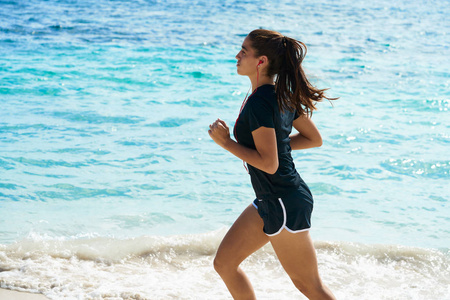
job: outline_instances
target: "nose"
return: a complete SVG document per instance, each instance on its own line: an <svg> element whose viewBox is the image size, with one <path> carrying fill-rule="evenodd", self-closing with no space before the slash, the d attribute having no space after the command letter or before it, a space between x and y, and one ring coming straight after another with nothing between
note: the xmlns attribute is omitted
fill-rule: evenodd
<svg viewBox="0 0 450 300"><path fill-rule="evenodd" d="M236 55L235 57L238 61L240 57L240 52L241 54L240 50Z"/></svg>

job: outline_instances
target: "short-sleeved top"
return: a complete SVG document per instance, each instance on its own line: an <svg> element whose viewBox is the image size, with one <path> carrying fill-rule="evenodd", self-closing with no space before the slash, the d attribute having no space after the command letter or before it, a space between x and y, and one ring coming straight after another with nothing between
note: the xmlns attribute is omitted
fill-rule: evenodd
<svg viewBox="0 0 450 300"><path fill-rule="evenodd" d="M256 149L252 134L253 131L261 127L275 128L278 153L279 166L277 171L273 174L269 174L248 164L248 170L251 177L251 182L257 198L263 199L269 197L283 197L293 190L298 189L303 181L296 170L291 154L290 140L289 136L292 130L292 122L299 116L296 112L284 111L280 111L277 100L275 86L268 84L259 87L248 99L239 116L236 122L234 130L234 136L238 143L244 146L252 149Z"/></svg>

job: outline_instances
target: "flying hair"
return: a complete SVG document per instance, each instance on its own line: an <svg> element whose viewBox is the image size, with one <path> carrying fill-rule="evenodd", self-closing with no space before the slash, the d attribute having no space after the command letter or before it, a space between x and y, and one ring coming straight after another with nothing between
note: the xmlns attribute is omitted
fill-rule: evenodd
<svg viewBox="0 0 450 300"><path fill-rule="evenodd" d="M306 114L311 116L313 111L316 110L316 103L324 99L333 100L339 99L327 97L325 94L326 89L319 89L313 86L309 81L301 65L304 58L307 52L307 48L305 44L295 39L287 37L275 31L262 29L258 29L251 32L248 36L256 57L263 56L267 56L269 63L266 72L268 77L276 76L275 86L279 108L283 111L286 110L292 111L296 110L301 115Z"/></svg>

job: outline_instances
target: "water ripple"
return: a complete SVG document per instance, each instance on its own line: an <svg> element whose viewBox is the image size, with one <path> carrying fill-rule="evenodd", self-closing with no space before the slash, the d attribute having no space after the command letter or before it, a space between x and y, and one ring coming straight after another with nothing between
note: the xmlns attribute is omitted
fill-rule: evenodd
<svg viewBox="0 0 450 300"><path fill-rule="evenodd" d="M156 123L153 123L146 126L153 127L178 127L191 122L195 121L194 119L186 118L167 118L163 120Z"/></svg>
<svg viewBox="0 0 450 300"><path fill-rule="evenodd" d="M104 116L92 111L82 112L67 112L64 111L60 112L53 112L51 115L55 117L62 118L74 122L86 122L90 124L116 123L119 124L137 124L145 120L141 117L135 116Z"/></svg>
<svg viewBox="0 0 450 300"><path fill-rule="evenodd" d="M84 188L80 187L70 184L65 183L56 184L47 186L50 190L42 190L36 192L37 197L43 200L55 199L72 200L76 200L93 198L104 197L129 197L130 190L127 188L102 188L104 189L96 188Z"/></svg>
<svg viewBox="0 0 450 300"><path fill-rule="evenodd" d="M450 175L450 162L444 161L439 162L439 161L430 162L407 159L390 159L383 162L379 165L389 171L397 174L410 176L419 178L444 179L448 179Z"/></svg>

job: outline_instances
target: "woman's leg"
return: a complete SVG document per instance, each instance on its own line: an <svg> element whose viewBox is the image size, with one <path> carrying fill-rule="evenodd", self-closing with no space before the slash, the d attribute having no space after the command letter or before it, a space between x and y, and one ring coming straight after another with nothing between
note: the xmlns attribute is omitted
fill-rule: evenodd
<svg viewBox="0 0 450 300"><path fill-rule="evenodd" d="M323 284L319 275L316 254L313 243L308 231L295 233L291 233L284 229L277 235L270 237L270 241L282 266L288 274L295 285L308 299L326 300L335 298L329 289Z"/></svg>
<svg viewBox="0 0 450 300"><path fill-rule="evenodd" d="M241 262L254 252L259 249L269 241L268 236L263 231L263 222L256 209L253 205L249 205L238 218L226 234L218 249L214 262L214 267L223 280L234 299L255 299L255 295L252 287L247 277L239 266Z"/></svg>

